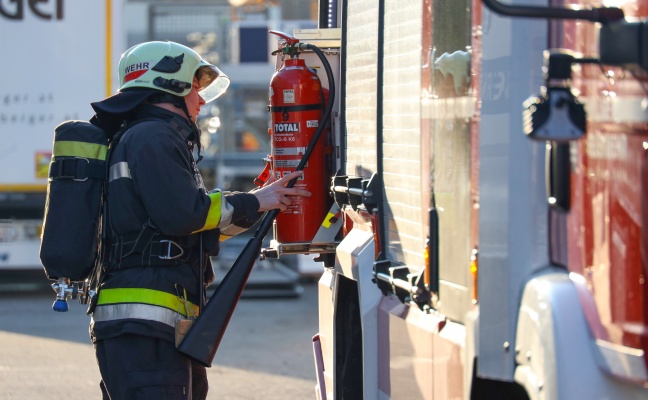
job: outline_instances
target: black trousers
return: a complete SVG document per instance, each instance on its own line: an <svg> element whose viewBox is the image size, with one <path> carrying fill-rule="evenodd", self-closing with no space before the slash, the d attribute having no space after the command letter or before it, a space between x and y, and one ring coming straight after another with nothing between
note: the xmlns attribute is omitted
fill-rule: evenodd
<svg viewBox="0 0 648 400"><path fill-rule="evenodd" d="M203 400L207 398L208 385L205 367L193 362L177 351L173 343L157 338L131 334L125 334L118 337L95 341L95 351L102 379L100 385L104 400Z"/></svg>

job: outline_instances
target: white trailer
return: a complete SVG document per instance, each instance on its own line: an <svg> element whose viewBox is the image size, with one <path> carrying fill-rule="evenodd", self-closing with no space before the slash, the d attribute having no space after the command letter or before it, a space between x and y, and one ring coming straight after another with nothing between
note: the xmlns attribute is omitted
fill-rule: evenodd
<svg viewBox="0 0 648 400"><path fill-rule="evenodd" d="M123 0L45 0L37 1L0 1L0 51L3 61L0 77L0 270L25 270L42 268L39 259L40 238L54 128L61 122L71 119L87 120L94 114L89 102L97 101L114 93L117 87L117 63L126 46L124 30L122 24Z"/></svg>

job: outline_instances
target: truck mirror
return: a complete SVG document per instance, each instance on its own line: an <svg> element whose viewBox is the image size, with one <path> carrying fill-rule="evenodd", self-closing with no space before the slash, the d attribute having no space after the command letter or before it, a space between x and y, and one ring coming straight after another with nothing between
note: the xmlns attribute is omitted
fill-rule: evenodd
<svg viewBox="0 0 648 400"><path fill-rule="evenodd" d="M586 113L583 104L577 100L567 86L557 88L545 88L544 93L539 96L530 98L524 103L523 122L524 132L532 139L546 141L554 141L561 142L577 140L584 136L586 128Z"/></svg>

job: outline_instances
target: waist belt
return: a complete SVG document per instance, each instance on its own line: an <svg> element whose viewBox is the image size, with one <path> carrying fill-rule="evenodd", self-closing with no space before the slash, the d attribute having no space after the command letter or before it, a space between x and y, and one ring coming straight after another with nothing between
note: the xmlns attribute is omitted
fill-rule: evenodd
<svg viewBox="0 0 648 400"><path fill-rule="evenodd" d="M136 249L137 241L123 242L121 244L115 244L111 246L111 254L115 254L115 259L121 259L134 254L147 254L151 257L156 257L165 260L172 260L180 258L187 252L190 252L191 250L175 241L168 239L164 239L156 241L152 240L143 249L139 251Z"/></svg>
<svg viewBox="0 0 648 400"><path fill-rule="evenodd" d="M117 269L135 267L133 266L167 265L176 266L174 265L186 264L192 261L198 260L199 256L198 252L183 244L184 240L181 238L166 237L159 234L157 230L153 230L145 228L139 232L114 237L113 243L109 248L109 269Z"/></svg>

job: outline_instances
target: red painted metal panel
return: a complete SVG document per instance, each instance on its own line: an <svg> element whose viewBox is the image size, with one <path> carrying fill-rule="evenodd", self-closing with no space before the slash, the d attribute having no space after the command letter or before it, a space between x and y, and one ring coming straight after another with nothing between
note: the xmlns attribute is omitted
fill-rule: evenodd
<svg viewBox="0 0 648 400"><path fill-rule="evenodd" d="M648 269L648 163L647 155L648 139L648 125L644 107L633 113L632 105L647 99L648 77L639 77L627 70L605 66L585 65L580 70L575 69L574 88L580 91L580 98L586 101L588 116L587 137L572 146L572 208L567 218L568 242L568 268L573 272L583 275L594 300L597 313L604 329L593 329L593 333L599 338L621 345L642 350L648 355L648 287L645 282ZM598 54L598 41L596 28L593 23L572 21L553 26L552 45L577 51L587 57ZM627 16L648 16L648 2L639 0L624 1L621 6ZM590 6L590 1L580 1L580 6ZM562 30L561 35L556 34L556 30Z"/></svg>

